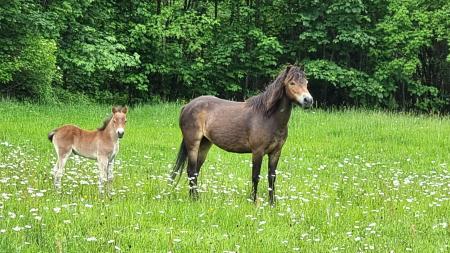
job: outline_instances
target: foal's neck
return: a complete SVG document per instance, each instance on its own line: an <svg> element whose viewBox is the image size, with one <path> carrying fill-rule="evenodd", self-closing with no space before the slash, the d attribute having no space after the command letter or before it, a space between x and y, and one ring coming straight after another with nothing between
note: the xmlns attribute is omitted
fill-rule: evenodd
<svg viewBox="0 0 450 253"><path fill-rule="evenodd" d="M103 131L103 133L104 135L109 137L111 140L116 141L118 140L118 137L113 126L113 116L108 123L106 127Z"/></svg>

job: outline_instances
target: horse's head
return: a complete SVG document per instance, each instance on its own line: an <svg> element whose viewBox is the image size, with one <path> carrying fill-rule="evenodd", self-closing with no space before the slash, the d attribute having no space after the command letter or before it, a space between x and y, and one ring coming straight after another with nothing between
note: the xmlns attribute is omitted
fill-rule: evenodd
<svg viewBox="0 0 450 253"><path fill-rule="evenodd" d="M127 107L123 107L119 106L117 107L113 107L112 110L113 115L112 117L113 125L114 129L117 134L119 138L122 138L124 134L125 130L125 126L127 121L126 116L127 111L128 111Z"/></svg>
<svg viewBox="0 0 450 253"><path fill-rule="evenodd" d="M284 83L285 89L287 95L290 100L299 104L304 107L311 107L313 104L313 98L308 90L308 81L305 74L303 70L296 66L291 66L291 65L286 68L285 75Z"/></svg>

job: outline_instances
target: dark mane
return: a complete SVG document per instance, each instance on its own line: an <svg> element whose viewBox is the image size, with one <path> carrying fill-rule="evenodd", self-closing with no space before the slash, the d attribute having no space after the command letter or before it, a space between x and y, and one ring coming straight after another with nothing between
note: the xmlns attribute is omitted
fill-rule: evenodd
<svg viewBox="0 0 450 253"><path fill-rule="evenodd" d="M102 131L105 130L105 129L111 120L113 116L113 114L110 115L106 118L104 120L101 127L97 128L98 131Z"/></svg>
<svg viewBox="0 0 450 253"><path fill-rule="evenodd" d="M266 87L265 91L258 95L251 97L246 101L250 107L252 107L255 111L264 113L266 116L270 116L275 110L280 100L284 95L285 92L284 87L284 79L296 79L304 77L304 72L299 68L295 66L289 66L284 70L283 70L271 84Z"/></svg>

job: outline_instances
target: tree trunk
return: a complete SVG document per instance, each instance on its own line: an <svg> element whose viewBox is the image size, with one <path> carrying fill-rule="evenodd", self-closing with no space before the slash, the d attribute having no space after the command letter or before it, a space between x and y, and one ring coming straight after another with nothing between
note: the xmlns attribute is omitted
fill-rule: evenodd
<svg viewBox="0 0 450 253"><path fill-rule="evenodd" d="M215 0L214 5L214 18L217 19L218 13L218 0Z"/></svg>
<svg viewBox="0 0 450 253"><path fill-rule="evenodd" d="M157 8L156 13L158 16L161 12L161 0L157 0Z"/></svg>

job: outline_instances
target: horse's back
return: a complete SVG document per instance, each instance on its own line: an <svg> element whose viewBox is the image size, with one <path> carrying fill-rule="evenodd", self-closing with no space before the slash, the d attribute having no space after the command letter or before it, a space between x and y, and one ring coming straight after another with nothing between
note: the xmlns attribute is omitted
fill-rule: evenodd
<svg viewBox="0 0 450 253"><path fill-rule="evenodd" d="M222 99L212 96L202 96L194 99L183 108L180 117L180 126L184 137L188 139L199 140L197 139L205 137L210 141L223 149L234 152L250 152L247 135L251 115L250 111L245 102L236 102Z"/></svg>
<svg viewBox="0 0 450 253"><path fill-rule="evenodd" d="M202 96L195 98L188 103L188 104L184 106L185 110L187 108L191 108L209 106L213 106L211 107L218 106L238 106L243 104L243 102L237 102L223 99L213 96Z"/></svg>
<svg viewBox="0 0 450 253"><path fill-rule="evenodd" d="M180 116L180 127L185 121L188 122L196 120L204 121L212 117L221 116L219 115L225 116L230 113L234 113L240 111L245 107L244 102L237 102L221 99L214 96L201 96L192 100L187 104L183 107Z"/></svg>

